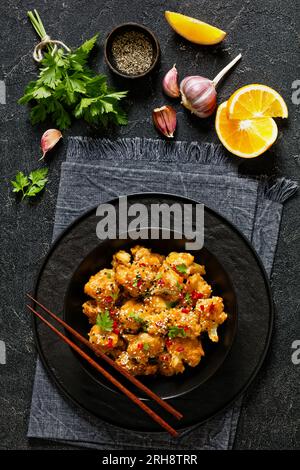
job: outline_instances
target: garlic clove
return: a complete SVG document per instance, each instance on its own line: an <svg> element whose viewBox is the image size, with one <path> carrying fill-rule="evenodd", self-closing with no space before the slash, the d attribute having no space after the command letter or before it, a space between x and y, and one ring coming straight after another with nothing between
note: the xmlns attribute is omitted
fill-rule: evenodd
<svg viewBox="0 0 300 470"><path fill-rule="evenodd" d="M176 116L176 112L174 108L168 105L166 105L159 108L155 108L152 113L153 122L156 128L165 136L169 138L173 138L176 127L177 121Z"/></svg>
<svg viewBox="0 0 300 470"><path fill-rule="evenodd" d="M43 153L41 159L43 159L48 151L51 150L62 137L62 133L59 130L55 129L47 129L49 130L45 131L41 138L41 149Z"/></svg>
<svg viewBox="0 0 300 470"><path fill-rule="evenodd" d="M180 96L180 90L178 84L178 73L175 64L174 65L166 74L163 80L162 85L164 93L168 96L172 98L175 98Z"/></svg>

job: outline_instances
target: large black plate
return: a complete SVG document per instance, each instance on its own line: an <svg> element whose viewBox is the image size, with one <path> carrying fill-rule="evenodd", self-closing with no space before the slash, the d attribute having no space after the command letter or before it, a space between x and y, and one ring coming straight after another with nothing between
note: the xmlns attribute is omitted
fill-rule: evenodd
<svg viewBox="0 0 300 470"><path fill-rule="evenodd" d="M268 281L260 260L249 243L235 227L217 213L205 207L205 248L212 253L230 276L235 290L239 315L237 330L234 343L222 366L207 380L191 392L170 401L178 409L182 411L184 416L180 423L174 422L174 427L185 428L205 421L228 406L245 391L254 378L262 363L269 345L273 321L273 306ZM160 431L159 427L145 416L137 407L129 402L127 398L113 392L96 380L78 360L75 354L39 321L34 318L33 323L37 347L44 365L50 376L62 392L71 400L93 414L111 423L124 428L142 431ZM99 243L95 230L98 219L94 208L71 224L55 242L45 260L38 277L35 292L37 298L55 312L63 312L65 295L72 275L82 261ZM161 203L196 203L190 199L166 194L145 194L129 195L128 204L139 202L146 204ZM117 204L118 199L109 203ZM160 412L162 411L154 405L152 406Z"/></svg>

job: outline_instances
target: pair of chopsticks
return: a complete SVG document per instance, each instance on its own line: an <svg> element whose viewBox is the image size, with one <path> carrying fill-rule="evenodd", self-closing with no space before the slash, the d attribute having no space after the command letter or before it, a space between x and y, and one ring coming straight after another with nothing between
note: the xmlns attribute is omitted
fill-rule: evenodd
<svg viewBox="0 0 300 470"><path fill-rule="evenodd" d="M178 437L178 432L172 427L162 418L142 401L133 393L129 390L120 382L87 354L82 350L72 341L57 329L50 323L39 313L34 308L27 304L27 306L32 313L36 316L65 342L108 380L122 392L134 403L138 406L145 412L157 423L174 437ZM126 370L119 366L110 358L101 352L83 336L30 295L26 294L28 298L29 298L53 319L63 326L68 331L83 344L93 351L97 355L125 377L139 389L145 393L165 410L178 419L182 419L183 415L157 395L136 378L128 373Z"/></svg>

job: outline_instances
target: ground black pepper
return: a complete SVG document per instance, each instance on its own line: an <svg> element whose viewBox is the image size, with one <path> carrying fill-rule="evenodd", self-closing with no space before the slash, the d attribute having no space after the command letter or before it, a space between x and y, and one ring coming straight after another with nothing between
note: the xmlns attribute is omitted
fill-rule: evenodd
<svg viewBox="0 0 300 470"><path fill-rule="evenodd" d="M137 75L146 72L151 66L153 59L153 48L151 43L147 36L141 32L132 30L133 31L127 31L116 36L112 43L112 52L114 60L119 71L131 75Z"/></svg>

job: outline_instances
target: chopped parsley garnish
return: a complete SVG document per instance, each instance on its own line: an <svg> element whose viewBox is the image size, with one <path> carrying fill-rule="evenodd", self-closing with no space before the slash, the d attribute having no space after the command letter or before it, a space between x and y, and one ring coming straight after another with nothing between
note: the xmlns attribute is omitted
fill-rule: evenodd
<svg viewBox="0 0 300 470"><path fill-rule="evenodd" d="M135 280L133 282L132 286L134 287L138 287L139 280L141 279L141 275L138 273L136 276Z"/></svg>
<svg viewBox="0 0 300 470"><path fill-rule="evenodd" d="M156 280L160 280L162 277L162 273L158 273L156 277Z"/></svg>
<svg viewBox="0 0 300 470"><path fill-rule="evenodd" d="M180 328L176 326L172 326L171 328L170 326L168 333L168 337L172 339L179 336L180 337L186 337L186 333L183 328Z"/></svg>
<svg viewBox="0 0 300 470"><path fill-rule="evenodd" d="M187 267L183 262L182 264L176 265L176 269L179 273L184 274L188 273L187 272Z"/></svg>
<svg viewBox="0 0 300 470"><path fill-rule="evenodd" d="M139 323L144 323L144 320L135 314L133 313L129 314L129 317L134 319L133 320Z"/></svg>
<svg viewBox="0 0 300 470"><path fill-rule="evenodd" d="M97 315L96 322L96 324L100 327L102 332L111 332L113 327L113 322L112 318L111 318L108 310L105 310L105 312L103 312Z"/></svg>
<svg viewBox="0 0 300 470"><path fill-rule="evenodd" d="M111 279L111 273L107 272L109 273L106 273L106 277L109 279Z"/></svg>
<svg viewBox="0 0 300 470"><path fill-rule="evenodd" d="M186 293L185 296L185 301L188 303L192 302L191 301L191 297L190 293Z"/></svg>
<svg viewBox="0 0 300 470"><path fill-rule="evenodd" d="M143 350L145 351L149 351L150 347L149 343L143 343Z"/></svg>
<svg viewBox="0 0 300 470"><path fill-rule="evenodd" d="M167 302L167 307L168 309L173 308L177 305L178 301L170 301L172 302Z"/></svg>
<svg viewBox="0 0 300 470"><path fill-rule="evenodd" d="M177 280L176 285L176 286L180 292L183 288L183 284L182 286Z"/></svg>
<svg viewBox="0 0 300 470"><path fill-rule="evenodd" d="M116 292L112 294L112 296L113 300L117 300L118 296L118 293Z"/></svg>

